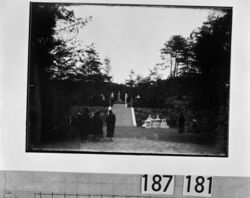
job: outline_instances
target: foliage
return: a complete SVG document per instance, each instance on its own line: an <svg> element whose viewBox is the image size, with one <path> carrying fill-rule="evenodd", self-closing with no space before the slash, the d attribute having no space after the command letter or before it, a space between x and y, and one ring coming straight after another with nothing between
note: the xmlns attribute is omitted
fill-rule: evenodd
<svg viewBox="0 0 250 198"><path fill-rule="evenodd" d="M173 35L168 41L164 43L164 48L161 49L161 52L162 56L164 59L169 58L170 60L170 77L173 77L178 76L179 72L179 68L180 64L186 64L186 62L187 56L184 55L188 55L188 44L186 39L180 35Z"/></svg>
<svg viewBox="0 0 250 198"><path fill-rule="evenodd" d="M162 64L157 64L151 69L149 69L149 73L150 72L148 76L151 81L156 82L158 80L162 79L162 75L160 73L159 75L159 70L161 70Z"/></svg>
<svg viewBox="0 0 250 198"><path fill-rule="evenodd" d="M131 70L129 74L129 79L125 80L125 84L130 87L135 87L136 80L136 76L134 70Z"/></svg>
<svg viewBox="0 0 250 198"><path fill-rule="evenodd" d="M222 83L226 84L229 83L230 62L231 40L231 26L232 14L231 10L225 10L224 16L220 17L210 16L207 22L204 23L202 27L197 30L199 31L194 32L193 35L196 44L194 47L194 52L196 55L196 59L197 63L200 67L201 73L204 77L213 80L217 83Z"/></svg>
<svg viewBox="0 0 250 198"><path fill-rule="evenodd" d="M68 12L72 13L73 18L67 19L68 18L60 19L56 18L55 35L54 33L53 37L57 44L50 52L51 55L53 55L53 63L47 70L50 74L51 79L64 80L69 79L67 80L79 81L79 80L87 82L90 81L110 81L111 78L110 73L111 68L110 64L110 60L107 58L104 60L105 68L103 68L103 64L100 59L99 55L96 50L94 44L88 45L84 47L83 41L78 38L78 34L80 29L84 27L88 22L92 20L92 16L85 19L79 18L74 17L73 12L63 9L66 13Z"/></svg>
<svg viewBox="0 0 250 198"><path fill-rule="evenodd" d="M141 99L134 101L134 107L161 108L165 108L173 114L180 111L184 111L190 126L193 119L198 120L199 130L203 133L207 133L211 135L219 135L226 136L228 121L228 110L230 65L232 9L223 9L217 16L213 14L209 15L207 21L204 22L202 26L193 31L187 39L179 35L174 35L164 43L164 47L161 50L161 56L165 63L157 65L151 69L149 75L145 77L138 75L134 82L134 86L136 93L140 95ZM162 79L158 73L161 68L165 69L170 68L169 79ZM172 120L176 119L173 115ZM220 109L228 109L223 111Z"/></svg>
<svg viewBox="0 0 250 198"><path fill-rule="evenodd" d="M111 61L109 57L105 57L104 60L103 74L106 76L106 80L107 82L111 82L112 78L111 69Z"/></svg>
<svg viewBox="0 0 250 198"><path fill-rule="evenodd" d="M47 133L58 124L65 122L65 117L67 117L69 107L74 101L74 95L78 88L83 86L82 82L89 83L95 83L99 84L111 78L102 72L102 63L94 45L84 46L78 38L79 31L91 21L91 17L84 19L75 17L74 12L70 10L70 6L66 6L58 3L31 3L31 10L30 36L29 73L29 109L28 116L30 132L29 136L30 140L30 144L38 144L42 136ZM82 92L79 92L79 98L86 98Z"/></svg>
<svg viewBox="0 0 250 198"><path fill-rule="evenodd" d="M196 94L200 96L196 101L199 100L198 104L205 106L208 105L207 107L224 105L228 97L230 62L230 58L231 26L232 14L230 9L226 9L216 16L212 14L208 16L208 20L199 28L198 28L191 33L189 38L185 38L180 35L173 35L169 40L164 43L164 46L161 50L161 56L165 63L156 65L150 71L149 75L145 77L139 76L138 81L134 80L134 87L152 88L151 92L152 96L157 93L161 96L166 97L166 90L178 90L177 87L179 87L178 82L182 82L184 81L179 79L187 78L186 82L193 81L197 81L196 86L191 88L197 91L195 96L192 91L188 88L187 89L192 97L196 98ZM169 79L163 80L159 73L160 68L170 68L170 72ZM174 87L169 86L172 82L171 78L175 79L178 84ZM157 89L162 89L162 85L166 89L164 90L156 92ZM177 91L174 92L180 95L181 93Z"/></svg>
<svg viewBox="0 0 250 198"><path fill-rule="evenodd" d="M32 147L32 145L39 144L44 133L48 133L54 126L64 121L65 116L67 109L67 101L64 96L64 89L60 89L54 82L49 81L49 74L47 70L53 63L54 55L49 52L56 46L62 44L52 37L55 33L56 19L61 20L74 20L73 13L63 9L61 4L39 3L31 3L30 6L30 32L29 55L29 85L28 89L29 99L29 109L27 117L28 121L30 124L28 128L29 147ZM61 104L55 105L56 101L60 101Z"/></svg>
<svg viewBox="0 0 250 198"><path fill-rule="evenodd" d="M228 9L224 11L222 16L218 16L216 17L212 15L208 19L199 30L193 33L195 42L194 51L196 55L196 61L198 66L200 70L200 74L202 78L201 85L204 91L201 93L204 98L204 102L210 106L214 106L227 105L228 101L229 93L230 62L231 42L232 11Z"/></svg>

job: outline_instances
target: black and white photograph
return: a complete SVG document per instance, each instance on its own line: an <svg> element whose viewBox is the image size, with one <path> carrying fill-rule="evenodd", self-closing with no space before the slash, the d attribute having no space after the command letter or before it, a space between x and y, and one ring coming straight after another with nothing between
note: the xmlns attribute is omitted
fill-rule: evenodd
<svg viewBox="0 0 250 198"><path fill-rule="evenodd" d="M26 152L94 153L105 154L193 156L212 157L228 157L229 141L230 67L231 61L232 7L217 7L129 4L56 3L31 2L29 13L29 25L28 60L26 138Z"/></svg>

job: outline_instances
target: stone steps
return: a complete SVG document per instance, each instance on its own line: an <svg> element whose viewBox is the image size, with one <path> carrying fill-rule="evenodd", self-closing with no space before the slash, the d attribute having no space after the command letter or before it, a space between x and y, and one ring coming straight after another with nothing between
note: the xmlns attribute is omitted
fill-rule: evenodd
<svg viewBox="0 0 250 198"><path fill-rule="evenodd" d="M126 108L124 104L114 104L112 108L112 110L116 116L116 126L131 126L129 127L133 126L133 122L132 117L131 110L130 108Z"/></svg>

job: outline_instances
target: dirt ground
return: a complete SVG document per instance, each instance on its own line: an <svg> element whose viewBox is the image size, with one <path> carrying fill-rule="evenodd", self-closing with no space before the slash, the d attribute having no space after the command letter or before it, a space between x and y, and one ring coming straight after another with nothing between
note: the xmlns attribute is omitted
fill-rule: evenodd
<svg viewBox="0 0 250 198"><path fill-rule="evenodd" d="M111 142L108 138L105 138L106 134L106 130L104 127L104 137L103 141L95 142L91 140L87 142L81 143L79 138L77 136L72 139L66 139L62 141L54 141L47 143L42 144L40 148L36 148L37 150L46 151L89 152L119 153L138 154L158 154L181 155L221 156L225 156L223 148L223 139L216 139L209 137L204 137L198 134L187 133L179 134L176 129L144 129L140 127L116 127L115 136Z"/></svg>

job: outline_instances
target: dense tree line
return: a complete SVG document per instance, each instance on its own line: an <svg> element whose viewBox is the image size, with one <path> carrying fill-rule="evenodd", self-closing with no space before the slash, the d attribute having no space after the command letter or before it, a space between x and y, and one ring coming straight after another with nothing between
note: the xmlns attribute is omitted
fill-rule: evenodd
<svg viewBox="0 0 250 198"><path fill-rule="evenodd" d="M209 15L207 21L203 23L203 25L192 32L187 39L180 35L174 35L164 43L163 47L160 51L163 62L154 66L147 77L143 77L133 71L132 70L126 82L128 86L137 88L138 92L146 97L155 97L155 95L165 98L170 96L187 94L193 96L194 103L209 107L214 106L226 105L228 98L229 88L230 66L232 12L230 9L225 9L218 15L213 14ZM159 73L159 70L169 71L169 75L167 79L163 79ZM171 87L171 86L175 80L175 87ZM189 86L195 84L196 86Z"/></svg>
<svg viewBox="0 0 250 198"><path fill-rule="evenodd" d="M133 92L130 94L135 98L138 93L142 98L134 100L134 107L141 107L158 108L168 110L169 123L177 120L179 112L185 112L187 127L192 125L192 120L197 120L197 127L187 131L223 136L225 139L225 150L227 145L229 96L230 80L230 64L231 42L232 14L232 9L223 9L219 15L209 15L207 21L204 22L202 26L193 31L188 38L178 35L174 35L165 42L160 52L163 62L154 66L147 76L143 77L135 72L131 72L129 77L126 82L127 86L134 87ZM162 70L169 73L167 78L163 79L159 71Z"/></svg>
<svg viewBox="0 0 250 198"><path fill-rule="evenodd" d="M39 143L44 135L50 132L56 126L64 122L67 118L69 107L72 103L76 103L76 98L81 98L86 99L83 89L89 84L93 87L95 83L99 85L105 82L110 82L111 78L110 72L111 66L108 56L102 61L93 44L85 45L78 37L79 31L87 25L92 20L91 16L84 19L75 17L74 13L70 8L70 4L38 3L32 3L30 7L30 20L29 66L29 75L28 100L29 104L27 118L27 134L30 141L30 146ZM76 97L76 92L80 89L81 91Z"/></svg>

